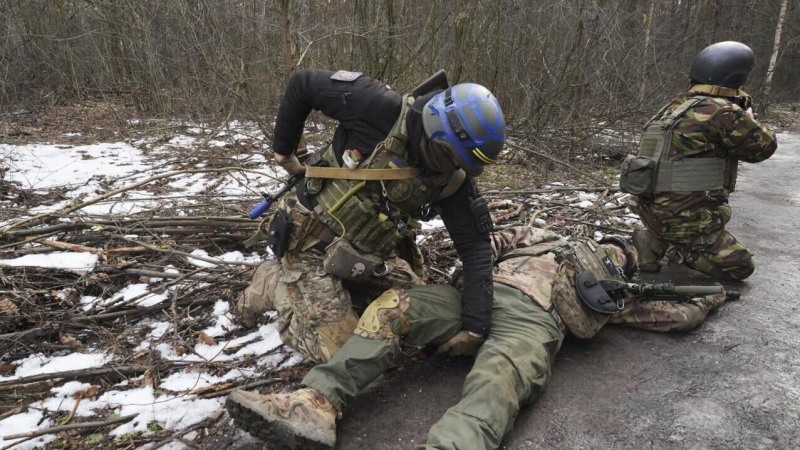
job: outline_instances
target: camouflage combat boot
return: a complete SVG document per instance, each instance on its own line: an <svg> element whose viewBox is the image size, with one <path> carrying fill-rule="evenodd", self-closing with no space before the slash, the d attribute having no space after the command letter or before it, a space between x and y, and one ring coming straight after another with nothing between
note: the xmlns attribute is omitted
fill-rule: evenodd
<svg viewBox="0 0 800 450"><path fill-rule="evenodd" d="M226 408L237 424L251 434L265 441L271 450L329 450L334 448L336 441L336 430L335 423L337 412L334 406L320 393L314 389L307 388L292 393L265 395L235 389L229 396L226 402Z"/></svg>
<svg viewBox="0 0 800 450"><path fill-rule="evenodd" d="M664 255L667 245L661 241L657 239L651 231L644 228L636 228L633 233L632 240L634 246L638 254L638 263L640 272L655 273L659 272L661 268L660 264L660 260Z"/></svg>

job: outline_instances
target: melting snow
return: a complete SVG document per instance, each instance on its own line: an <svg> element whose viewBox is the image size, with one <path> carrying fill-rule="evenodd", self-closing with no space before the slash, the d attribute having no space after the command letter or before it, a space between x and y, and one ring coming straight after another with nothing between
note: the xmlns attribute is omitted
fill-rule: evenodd
<svg viewBox="0 0 800 450"><path fill-rule="evenodd" d="M149 166L145 164L140 150L126 143L118 142L76 146L69 146L42 144L33 144L22 146L0 144L0 155L4 156L4 161L10 168L6 176L8 180L21 182L24 189L44 189L65 186L84 186L95 176L114 178L138 170L146 170Z"/></svg>
<svg viewBox="0 0 800 450"><path fill-rule="evenodd" d="M78 272L87 272L93 270L98 260L97 254L85 252L56 252L52 253L39 255L27 255L14 259L0 260L0 265L14 266L19 267L32 267L55 268Z"/></svg>
<svg viewBox="0 0 800 450"><path fill-rule="evenodd" d="M0 381L5 381L14 380L26 376L84 369L102 366L112 360L111 356L104 353L92 353L88 354L78 353L72 353L65 356L48 357L40 353L15 362L18 366L13 376L3 377L0 376Z"/></svg>

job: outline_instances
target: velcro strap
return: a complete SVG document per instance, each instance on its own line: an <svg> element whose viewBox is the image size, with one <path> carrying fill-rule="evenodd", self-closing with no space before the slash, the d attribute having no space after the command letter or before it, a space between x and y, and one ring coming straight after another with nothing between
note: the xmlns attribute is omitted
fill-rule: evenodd
<svg viewBox="0 0 800 450"><path fill-rule="evenodd" d="M310 178L341 179L348 180L361 180L365 181L410 179L419 176L419 169L412 167L406 167L394 169L352 169L328 167L307 167L305 177Z"/></svg>
<svg viewBox="0 0 800 450"><path fill-rule="evenodd" d="M725 185L725 178L726 160L715 158L691 158L680 161L661 161L658 166L658 171L656 176L655 191L661 192L709 191L723 189Z"/></svg>
<svg viewBox="0 0 800 450"><path fill-rule="evenodd" d="M740 89L736 89L713 85L703 84L700 84L692 86L689 92L696 93L702 93L717 96L728 97L747 96L749 95Z"/></svg>

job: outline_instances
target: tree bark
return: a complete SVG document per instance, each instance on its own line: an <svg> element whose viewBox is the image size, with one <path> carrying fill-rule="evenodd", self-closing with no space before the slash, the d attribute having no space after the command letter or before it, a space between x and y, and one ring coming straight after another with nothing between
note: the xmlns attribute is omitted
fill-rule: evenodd
<svg viewBox="0 0 800 450"><path fill-rule="evenodd" d="M642 61L643 66L643 70L640 94L640 102L644 101L649 74L647 70L647 55L651 42L651 36L654 12L655 8L655 0L651 0L648 14L644 16L645 38Z"/></svg>
<svg viewBox="0 0 800 450"><path fill-rule="evenodd" d="M788 7L789 0L783 0L783 1L779 17L774 36L772 56L771 56L767 72L764 89L764 95L769 96L771 89L772 81L779 54L781 37L783 25Z"/></svg>
<svg viewBox="0 0 800 450"><path fill-rule="evenodd" d="M291 28L291 0L274 0L274 4L280 17L281 25L283 36L282 44L283 50L286 77L288 78L294 70L295 63L294 62L292 47Z"/></svg>

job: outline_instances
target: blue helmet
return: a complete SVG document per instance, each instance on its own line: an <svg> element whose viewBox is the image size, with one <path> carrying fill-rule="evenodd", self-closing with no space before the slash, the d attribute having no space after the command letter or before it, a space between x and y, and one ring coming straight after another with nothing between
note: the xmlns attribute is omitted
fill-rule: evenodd
<svg viewBox="0 0 800 450"><path fill-rule="evenodd" d="M485 165L494 163L502 150L506 135L505 123L502 111L497 100L488 89L478 84L470 83L463 83L451 87L433 96L423 107L423 126L429 140L445 147L450 151L451 155L468 174L476 176L482 172Z"/></svg>

